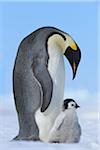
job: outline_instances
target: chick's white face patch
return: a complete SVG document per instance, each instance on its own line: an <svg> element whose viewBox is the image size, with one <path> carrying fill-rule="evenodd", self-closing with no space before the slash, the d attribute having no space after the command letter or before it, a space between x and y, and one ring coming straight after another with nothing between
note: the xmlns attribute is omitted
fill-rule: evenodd
<svg viewBox="0 0 100 150"><path fill-rule="evenodd" d="M75 108L76 105L75 102L69 102L68 105L68 109L73 108Z"/></svg>

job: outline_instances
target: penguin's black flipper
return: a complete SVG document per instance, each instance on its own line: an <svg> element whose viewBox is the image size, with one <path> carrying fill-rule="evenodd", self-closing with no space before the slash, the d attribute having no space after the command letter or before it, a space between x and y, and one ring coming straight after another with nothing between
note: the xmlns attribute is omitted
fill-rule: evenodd
<svg viewBox="0 0 100 150"><path fill-rule="evenodd" d="M33 70L33 72L37 80L38 80L41 85L43 93L43 97L41 107L41 112L44 112L48 107L51 101L53 88L53 83L51 77L45 64L39 63L38 62L36 66L35 67L33 62L33 64L33 68L32 66Z"/></svg>

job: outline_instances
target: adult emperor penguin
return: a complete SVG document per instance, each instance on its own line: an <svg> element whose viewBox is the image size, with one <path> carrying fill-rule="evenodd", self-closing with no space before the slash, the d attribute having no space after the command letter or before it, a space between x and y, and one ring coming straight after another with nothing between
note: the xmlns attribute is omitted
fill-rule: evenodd
<svg viewBox="0 0 100 150"><path fill-rule="evenodd" d="M79 142L81 134L81 129L80 125L78 121L77 112L76 114L76 109L80 107L73 99L66 99L63 104L63 108L61 112L57 117L54 123L53 127L50 132L48 138L48 142L55 143L75 143Z"/></svg>
<svg viewBox="0 0 100 150"><path fill-rule="evenodd" d="M13 89L16 108L18 116L19 124L19 131L18 136L15 137L16 140L40 140L38 139L46 140L46 138L53 124L56 117L59 113L63 98L64 92L65 73L64 68L64 60L63 56L65 55L69 62L72 68L73 74L73 80L75 77L76 73L79 62L80 62L81 54L79 47L69 34L66 33L56 28L52 27L44 27L35 31L25 38L22 41L19 47L17 54L13 71ZM41 115L44 120L43 121L43 125L41 128L42 122L38 122L40 118L38 119L35 114L39 108L42 115ZM39 137L39 132L40 134L40 138Z"/></svg>

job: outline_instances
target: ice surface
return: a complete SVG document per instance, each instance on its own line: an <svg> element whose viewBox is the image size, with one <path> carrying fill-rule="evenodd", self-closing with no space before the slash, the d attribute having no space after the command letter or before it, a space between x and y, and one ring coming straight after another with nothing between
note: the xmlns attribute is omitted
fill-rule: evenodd
<svg viewBox="0 0 100 150"><path fill-rule="evenodd" d="M18 131L18 124L17 115L15 110L13 98L10 96L6 96L4 97L0 97L0 150L22 149L21 150L24 148L26 150L48 150L88 150L99 150L100 148L99 142L98 140L100 137L99 135L100 123L98 119L98 112L97 105L94 101L93 104L89 105L89 102L87 107L87 101L82 101L80 110L78 110L78 116L82 129L82 134L80 142L77 144L53 144L38 142L26 142L24 141L20 142L10 141L17 135Z"/></svg>

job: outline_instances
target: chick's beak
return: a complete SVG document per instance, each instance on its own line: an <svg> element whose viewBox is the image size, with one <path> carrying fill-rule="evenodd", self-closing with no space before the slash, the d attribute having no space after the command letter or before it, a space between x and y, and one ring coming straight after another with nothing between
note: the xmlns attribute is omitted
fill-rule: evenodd
<svg viewBox="0 0 100 150"><path fill-rule="evenodd" d="M79 108L81 107L78 105L76 105L76 109Z"/></svg>

